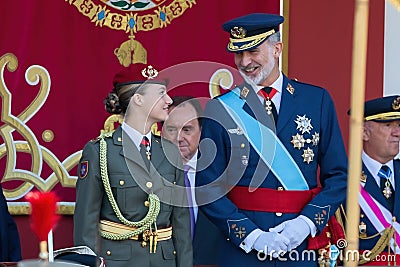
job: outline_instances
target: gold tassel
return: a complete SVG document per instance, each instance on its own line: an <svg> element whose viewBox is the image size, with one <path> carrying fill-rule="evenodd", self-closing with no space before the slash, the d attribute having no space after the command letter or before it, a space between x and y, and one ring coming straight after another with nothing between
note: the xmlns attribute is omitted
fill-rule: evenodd
<svg viewBox="0 0 400 267"><path fill-rule="evenodd" d="M390 240L393 236L395 232L394 228L390 227L385 229L380 238L376 244L372 249L370 252L370 255L369 260L364 259L360 259L359 261L359 265L361 265L369 262L372 260L383 251Z"/></svg>

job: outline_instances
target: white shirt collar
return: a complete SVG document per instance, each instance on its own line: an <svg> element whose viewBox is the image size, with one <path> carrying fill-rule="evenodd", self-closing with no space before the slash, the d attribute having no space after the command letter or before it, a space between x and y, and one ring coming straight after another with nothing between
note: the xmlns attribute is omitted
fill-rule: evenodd
<svg viewBox="0 0 400 267"><path fill-rule="evenodd" d="M364 150L362 152L362 160L364 164L367 168L371 174L372 174L378 185L379 187L380 185L380 177L377 175L382 165L387 165L392 171L391 177L389 179L394 189L395 188L394 173L394 169L393 160L390 161L384 164L382 164L377 161L373 159L368 155L366 154Z"/></svg>
<svg viewBox="0 0 400 267"><path fill-rule="evenodd" d="M189 171L196 171L197 163L197 159L198 151L196 151L196 152L190 160L183 165L186 165L190 167Z"/></svg>
<svg viewBox="0 0 400 267"><path fill-rule="evenodd" d="M272 82L271 87L276 89L280 95L281 91L282 93L283 80L283 76L281 72L280 71L278 79L273 83Z"/></svg>
<svg viewBox="0 0 400 267"><path fill-rule="evenodd" d="M269 86L277 90L278 92L276 93L281 93L282 91L283 80L283 76L281 72L280 72L278 77L277 80L276 80ZM261 86L257 85L257 89L256 93L259 93L257 92L266 86Z"/></svg>
<svg viewBox="0 0 400 267"><path fill-rule="evenodd" d="M126 132L129 137L134 143L138 149L139 149L141 141L142 141L143 137L143 135L138 131L124 122L123 121L121 128ZM150 143L150 147L151 145L151 131L144 135L147 137Z"/></svg>

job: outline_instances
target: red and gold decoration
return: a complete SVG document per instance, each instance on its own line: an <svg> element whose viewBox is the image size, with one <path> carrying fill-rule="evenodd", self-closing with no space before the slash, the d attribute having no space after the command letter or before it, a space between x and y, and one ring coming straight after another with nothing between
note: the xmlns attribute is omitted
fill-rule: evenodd
<svg viewBox="0 0 400 267"><path fill-rule="evenodd" d="M135 33L142 31L150 31L156 29L163 28L170 24L173 20L181 16L184 12L195 4L195 0L175 0L171 1L163 0L119 0L113 1L101 0L100 2L95 0L66 0L70 4L76 7L80 13L87 17L97 26L103 27L104 26L114 30L125 31L130 38L113 51L122 66L127 67L131 64L140 63L147 64L147 51L139 41L135 40Z"/></svg>
<svg viewBox="0 0 400 267"><path fill-rule="evenodd" d="M47 261L49 258L47 241L49 232L54 228L58 221L59 217L56 213L57 205L58 198L54 192L31 192L26 195L26 198L31 205L31 228L38 238L40 243L39 244L40 249L39 258Z"/></svg>

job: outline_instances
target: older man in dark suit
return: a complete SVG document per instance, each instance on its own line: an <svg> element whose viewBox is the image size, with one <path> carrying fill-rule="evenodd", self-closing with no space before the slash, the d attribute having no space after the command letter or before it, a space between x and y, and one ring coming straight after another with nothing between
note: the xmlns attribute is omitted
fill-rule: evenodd
<svg viewBox="0 0 400 267"><path fill-rule="evenodd" d="M193 243L193 262L195 266L216 266L218 262L220 246L221 233L216 227L204 214L198 207L195 201L195 175L197 163L198 148L201 131L203 110L199 100L191 96L172 96L173 102L169 108L169 114L168 118L163 124L162 136L173 142L179 147L184 165L186 184L188 192L188 196L192 201L191 214L193 215L191 220Z"/></svg>

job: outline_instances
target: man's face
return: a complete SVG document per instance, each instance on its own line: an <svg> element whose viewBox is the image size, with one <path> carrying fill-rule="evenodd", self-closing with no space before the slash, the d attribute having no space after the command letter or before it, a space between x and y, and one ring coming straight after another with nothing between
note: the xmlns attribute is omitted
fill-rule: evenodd
<svg viewBox="0 0 400 267"><path fill-rule="evenodd" d="M267 41L262 44L254 49L247 51L240 52L235 54L234 60L237 67L240 72L244 77L249 79L257 85L261 85L264 81L273 80L277 78L278 66L278 60L281 50L281 43L276 45L272 45ZM271 77L271 73L273 77Z"/></svg>
<svg viewBox="0 0 400 267"><path fill-rule="evenodd" d="M199 144L201 129L198 121L196 112L193 106L189 103L183 103L178 106L172 108L169 114L168 119L164 122L162 132L163 136L167 139L174 143L179 147L183 161L186 162L192 158L196 152Z"/></svg>
<svg viewBox="0 0 400 267"><path fill-rule="evenodd" d="M400 120L389 122L377 122L371 121L365 122L364 126L363 135L363 148L366 153L372 158L383 164L384 164L393 159L399 152L400 130Z"/></svg>

